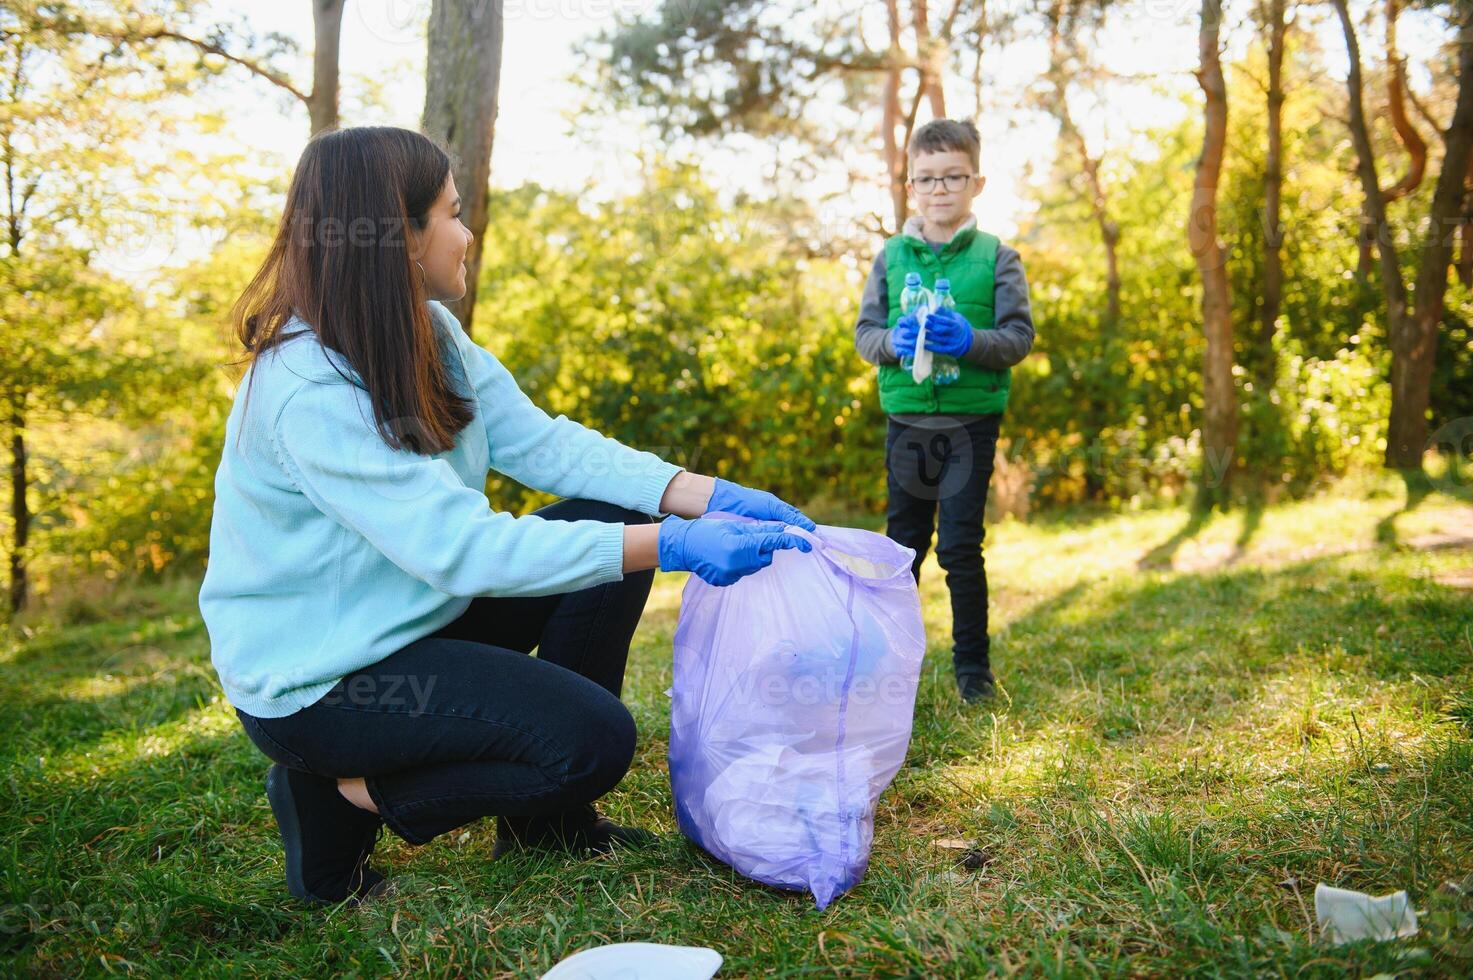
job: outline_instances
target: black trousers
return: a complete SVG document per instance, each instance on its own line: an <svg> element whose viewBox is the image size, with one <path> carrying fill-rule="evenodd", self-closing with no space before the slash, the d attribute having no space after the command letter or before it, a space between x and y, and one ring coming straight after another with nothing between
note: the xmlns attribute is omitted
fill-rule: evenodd
<svg viewBox="0 0 1473 980"><path fill-rule="evenodd" d="M593 818L592 801L612 790L628 770L637 743L634 720L619 698L630 642L653 583L653 571L626 574L622 580L566 594L523 598L476 597L459 619L370 666L347 675L316 703L284 718L257 718L236 710L249 737L273 761L329 779L362 777L389 830L416 845L488 815L551 821L566 829ZM651 518L607 503L566 499L536 512L545 519L648 523Z"/></svg>
<svg viewBox="0 0 1473 980"><path fill-rule="evenodd" d="M937 415L916 423L888 419L886 458L888 495L887 536L916 552L912 571L919 584L920 570L936 531L936 557L946 575L953 615L953 662L958 668L989 666L988 591L983 550L983 518L999 431L1000 413L963 418Z"/></svg>

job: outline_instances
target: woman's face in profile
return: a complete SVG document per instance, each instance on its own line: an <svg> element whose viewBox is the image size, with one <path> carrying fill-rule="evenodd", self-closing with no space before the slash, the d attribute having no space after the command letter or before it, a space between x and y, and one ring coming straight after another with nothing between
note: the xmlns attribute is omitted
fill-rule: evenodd
<svg viewBox="0 0 1473 980"><path fill-rule="evenodd" d="M414 233L414 258L423 266L426 289L430 299L446 302L461 299L467 292L465 258L474 236L460 220L461 202L452 176L448 175L445 184L436 200L429 210L425 229Z"/></svg>

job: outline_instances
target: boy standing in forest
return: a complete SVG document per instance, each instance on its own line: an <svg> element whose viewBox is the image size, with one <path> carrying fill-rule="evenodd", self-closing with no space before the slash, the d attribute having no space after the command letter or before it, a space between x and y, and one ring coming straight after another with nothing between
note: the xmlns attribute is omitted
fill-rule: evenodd
<svg viewBox="0 0 1473 980"><path fill-rule="evenodd" d="M1035 334L1020 254L978 228L970 207L986 182L980 172L980 136L974 123L942 119L927 123L915 132L908 148L908 187L918 211L877 255L862 298L854 339L860 356L878 367L880 401L887 416L887 536L916 552L912 571L916 579L930 545L939 504L938 562L946 573L953 614L953 665L960 696L969 703L989 698L994 690L988 629L988 593L982 548L984 511L1001 417L1008 401L1012 367L1029 354ZM956 309L939 309L927 318L924 348L958 362L959 377L938 385L935 372L918 383L899 361L915 357L919 323L914 313L902 314L900 297L909 273L918 273L922 287L935 291L937 279L948 280Z"/></svg>

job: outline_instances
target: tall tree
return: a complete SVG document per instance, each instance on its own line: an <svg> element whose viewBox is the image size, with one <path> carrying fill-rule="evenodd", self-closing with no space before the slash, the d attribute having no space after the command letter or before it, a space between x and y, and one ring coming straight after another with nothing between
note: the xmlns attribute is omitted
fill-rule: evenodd
<svg viewBox="0 0 1473 980"><path fill-rule="evenodd" d="M1104 257L1104 306L1095 326L1103 343L1109 344L1119 337L1122 318L1122 282L1119 259L1120 225L1113 215L1106 182L1102 175L1104 150L1094 151L1076 121L1070 102L1071 90L1087 86L1097 73L1087 62L1088 35L1099 28L1108 3L1097 0L1050 0L1040 11L1047 28L1048 60L1037 100L1038 107L1059 123L1059 153L1056 165L1065 175L1066 185L1076 190L1098 230ZM1101 431L1108 426L1115 410L1107 387L1085 383L1079 386L1080 409L1078 420L1080 434L1093 446L1100 446ZM1105 474L1098 462L1091 462L1084 470L1085 495L1093 500L1105 493ZM1079 360L1102 357L1101 350L1077 350Z"/></svg>
<svg viewBox="0 0 1473 980"><path fill-rule="evenodd" d="M936 19L925 0L912 0L906 12L898 0L859 10L785 4L772 0L665 0L652 15L623 21L598 39L589 52L601 71L603 95L615 104L644 110L663 133L702 137L738 132L803 144L805 167L820 159L847 165L854 180L872 180L873 168L853 165L866 145L853 134L870 133L877 117L880 140L867 146L880 151L892 212L889 219L875 214L873 231L885 234L900 227L909 211L905 191L906 147L924 104L936 117L946 114L944 83L947 70L960 69L964 52L957 38L975 39L979 50L983 29L1000 30L999 20L988 21L985 0L950 0ZM875 46L864 28L866 10L884 13L884 47ZM807 109L816 100L851 114L828 126L837 113L815 114ZM971 53L974 88L980 89L980 50Z"/></svg>
<svg viewBox="0 0 1473 980"><path fill-rule="evenodd" d="M1266 137L1266 151L1264 171L1264 239L1263 280L1258 307L1259 331L1259 386L1265 391L1271 391L1278 371L1273 343L1281 308L1283 275L1282 254L1284 230L1281 218L1283 177L1283 144L1282 119L1284 102L1283 67L1287 29L1286 16L1286 0L1269 0L1259 11L1268 35L1267 57L1268 71Z"/></svg>
<svg viewBox="0 0 1473 980"><path fill-rule="evenodd" d="M886 62L881 124L881 137L887 184L896 230L903 224L908 210L908 201L906 189L906 162L905 147L909 137L909 133L897 140L896 128L901 119L900 94L904 58L898 0L886 0L887 28L889 40Z"/></svg>
<svg viewBox="0 0 1473 980"><path fill-rule="evenodd" d="M1391 352L1391 402L1385 459L1387 467L1419 470L1428 439L1427 416L1438 334L1444 307L1454 230L1460 221L1473 144L1473 5L1451 3L1448 16L1456 31L1458 75L1456 105L1446 130L1442 132L1443 158L1429 211L1428 230L1420 251L1415 282L1409 299L1397 249L1387 218L1386 193L1382 190L1364 107L1361 55L1355 28L1344 0L1333 0L1346 42L1349 64L1347 75L1349 121L1366 212L1372 221L1387 307L1387 323Z"/></svg>
<svg viewBox="0 0 1473 980"><path fill-rule="evenodd" d="M1457 231L1459 244L1457 256L1455 261L1457 273L1464 286L1473 287L1473 158L1470 158L1469 170L1465 178L1462 209Z"/></svg>
<svg viewBox="0 0 1473 980"><path fill-rule="evenodd" d="M1422 183L1427 160L1427 145L1411 121L1406 110L1407 94L1405 63L1397 49L1397 25L1401 8L1401 0L1386 0L1384 15L1387 112L1393 131L1408 157L1407 170L1396 183L1382 190L1384 203L1389 205L1407 196ZM1362 279L1369 279L1375 261L1374 252L1378 231L1367 210L1363 204L1361 230L1358 241L1358 273Z"/></svg>
<svg viewBox="0 0 1473 980"><path fill-rule="evenodd" d="M453 161L453 171L467 225L475 237L466 258L468 289L465 297L451 306L467 332L471 331L487 217L486 207L502 57L504 20L502 0L434 0L429 18L426 93L422 122L423 133L447 146Z"/></svg>
<svg viewBox="0 0 1473 980"><path fill-rule="evenodd" d="M1421 184L1427 164L1427 145L1408 116L1406 105L1406 68L1404 59L1400 56L1397 41L1397 26L1401 5L1399 0L1387 0L1385 7L1385 50L1388 115L1398 139L1408 156L1406 173L1385 192L1387 203L1392 203L1408 195Z"/></svg>
<svg viewBox="0 0 1473 980"><path fill-rule="evenodd" d="M1083 185L1083 196L1097 225L1104 250L1106 270L1106 330L1118 327L1121 315L1121 278L1118 258L1120 227L1111 215L1108 193L1101 175L1103 152L1092 153L1085 136L1076 123L1069 102L1069 91L1078 73L1083 55L1077 34L1095 24L1094 18L1101 10L1090 4L1060 0L1052 0L1044 13L1048 28L1048 64L1044 78L1047 90L1042 106L1058 120L1062 145L1076 158Z"/></svg>
<svg viewBox="0 0 1473 980"><path fill-rule="evenodd" d="M1400 270L1396 244L1390 234L1386 214L1386 197L1379 180L1378 170L1364 109L1362 69L1358 41L1345 0L1332 0L1342 25L1349 56L1347 79L1349 102L1349 125L1356 153L1357 173L1363 192L1362 211L1368 230L1363 230L1362 241L1378 238L1382 285L1387 305L1388 328L1393 339L1406 333L1404 323L1407 307L1407 291Z"/></svg>
<svg viewBox="0 0 1473 980"><path fill-rule="evenodd" d="M177 178L164 162L147 171L138 161L140 144L171 131L146 111L153 102L188 87L197 76L194 66L138 61L110 44L79 44L75 35L54 31L17 11L0 11L0 208L5 226L0 241L0 431L9 456L8 600L13 614L27 605L33 524L32 434L41 424L107 413L146 419L185 360L156 346L165 312L142 314L131 289L99 269L94 257L141 230L144 243L154 231L155 188Z"/></svg>
<svg viewBox="0 0 1473 980"><path fill-rule="evenodd" d="M1470 154L1468 170L1465 176L1462 204L1453 236L1456 242L1456 253L1454 257L1454 270L1464 286L1473 287L1473 154ZM1423 104L1410 89L1405 89L1407 97L1424 121L1428 123L1434 132L1442 132L1443 128Z"/></svg>
<svg viewBox="0 0 1473 980"><path fill-rule="evenodd" d="M90 36L122 45L147 47L172 45L188 47L199 55L203 66L211 70L238 68L266 81L301 102L308 111L311 135L339 125L339 46L345 0L311 0L314 23L313 84L310 91L299 86L277 62L280 57L296 50L296 41L275 32L259 39L246 28L206 20L207 6L198 0L159 3L154 0L116 0L106 12L72 3L38 3L33 0L15 0L16 11L35 28L72 36Z"/></svg>
<svg viewBox="0 0 1473 980"><path fill-rule="evenodd" d="M1202 149L1198 159L1187 235L1203 286L1202 315L1206 343L1203 368L1202 470L1198 490L1198 506L1209 506L1226 499L1236 448L1238 408L1233 379L1233 337L1225 249L1218 236L1218 185L1224 158L1228 111L1226 86L1220 59L1221 0L1203 0L1200 18L1198 83L1204 94L1204 128Z"/></svg>
<svg viewBox="0 0 1473 980"><path fill-rule="evenodd" d="M312 135L339 126L339 54L342 22L345 0L312 0L314 23L313 88L306 98Z"/></svg>

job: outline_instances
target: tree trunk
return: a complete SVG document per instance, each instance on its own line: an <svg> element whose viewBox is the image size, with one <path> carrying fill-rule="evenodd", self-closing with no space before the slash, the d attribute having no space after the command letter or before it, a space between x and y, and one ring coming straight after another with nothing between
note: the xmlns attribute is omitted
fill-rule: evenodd
<svg viewBox="0 0 1473 980"><path fill-rule="evenodd" d="M1407 171L1397 183L1381 191L1382 208L1404 197L1419 186L1424 176L1427 157L1427 147L1408 117L1405 106L1405 69L1397 50L1396 29L1400 5L1398 0L1387 0L1385 16L1386 44L1385 52L1388 69L1388 115L1398 139L1408 154ZM1363 280L1369 279L1375 261L1374 250L1377 241L1388 233L1384 218L1378 221L1371 213L1368 205L1363 205L1358 246L1357 274Z"/></svg>
<svg viewBox="0 0 1473 980"><path fill-rule="evenodd" d="M983 112L984 98L983 99L982 68L983 64L982 49L987 30L987 9L986 0L979 0L977 7L977 20L975 30L975 46L972 73L972 83L974 98L973 119L980 118Z"/></svg>
<svg viewBox="0 0 1473 980"><path fill-rule="evenodd" d="M1045 106L1058 119L1060 142L1065 148L1060 155L1070 151L1078 155L1080 171L1086 181L1084 198L1099 229L1105 257L1105 314L1099 325L1099 332L1106 337L1116 337L1121 320L1121 280L1118 261L1119 225L1110 218L1107 193L1100 175L1101 158L1092 156L1086 140L1073 119L1068 97L1071 80L1067 68L1066 34L1073 44L1075 23L1071 18L1069 4L1056 0L1047 10L1049 59L1046 76L1050 84L1052 101ZM1101 457L1093 450L1102 448L1100 431L1109 417L1109 407L1092 388L1083 398L1079 415L1080 431L1091 451L1087 453L1084 474L1084 497L1091 500L1102 499L1106 493L1105 470Z"/></svg>
<svg viewBox="0 0 1473 980"><path fill-rule="evenodd" d="M312 0L315 38L313 67L314 71L313 87L307 101L312 135L337 127L339 120L338 111L339 89L339 55L341 28L345 0Z"/></svg>
<svg viewBox="0 0 1473 980"><path fill-rule="evenodd" d="M1087 199L1100 232L1105 255L1106 277L1106 313L1100 332L1111 337L1117 336L1121 321L1121 280L1118 261L1119 225L1109 216L1107 195L1099 172L1099 160L1091 156L1085 139L1074 123L1067 102L1067 85L1059 73L1055 78L1055 89L1062 135L1071 143L1080 158L1082 171L1088 183ZM1098 428L1108 416L1109 408L1093 393L1086 399L1084 417L1091 425L1085 436L1098 444L1101 435ZM1105 491L1104 470L1099 458L1092 455L1085 466L1085 494L1088 499L1102 499Z"/></svg>
<svg viewBox="0 0 1473 980"><path fill-rule="evenodd" d="M1203 324L1206 343L1203 374L1204 412L1202 431L1203 460L1197 505L1208 506L1227 500L1236 441L1238 413L1232 375L1233 345L1225 250L1217 235L1217 191L1224 155L1227 120L1227 95L1220 57L1221 0L1202 0L1199 40L1200 68L1196 75L1205 98L1203 147L1197 165L1188 230L1189 243L1201 277L1203 289Z"/></svg>
<svg viewBox="0 0 1473 980"><path fill-rule="evenodd" d="M433 0L429 21L426 96L422 122L423 133L444 145L452 158L454 178L462 201L463 213L474 240L466 256L467 292L464 298L449 305L469 334L471 330L487 216L486 208L502 55L504 21L502 0Z"/></svg>
<svg viewBox="0 0 1473 980"><path fill-rule="evenodd" d="M1284 101L1282 73L1286 31L1285 0L1270 0L1268 11L1269 26L1267 114L1267 148L1265 166L1264 268L1259 315L1259 387L1265 392L1271 390L1276 380L1276 360L1274 342L1281 306L1282 284L1282 248L1284 233L1281 220L1282 170L1282 112Z"/></svg>
<svg viewBox="0 0 1473 980"><path fill-rule="evenodd" d="M1088 200L1092 214L1100 231L1105 254L1106 273L1107 329L1113 329L1119 325L1121 318L1121 278L1119 270L1118 251L1120 236L1119 224L1110 217L1107 196L1099 171L1101 159L1091 156L1083 135L1076 127L1064 99L1062 86L1059 90L1061 130L1074 145L1080 157L1082 171L1089 187Z"/></svg>
<svg viewBox="0 0 1473 980"><path fill-rule="evenodd" d="M942 77L944 66L945 46L936 44L931 34L926 0L912 0L913 19L920 76L920 94L928 95L934 119L946 118L946 113Z"/></svg>
<svg viewBox="0 0 1473 980"><path fill-rule="evenodd" d="M1385 192L1386 203L1391 203L1409 194L1419 186L1424 176L1427 159L1427 145L1409 119L1406 111L1405 86L1405 66L1397 51L1396 28L1399 11L1399 0L1387 0L1385 17L1386 43L1385 57L1388 71L1388 114L1399 140L1408 154L1407 171L1399 181Z"/></svg>
<svg viewBox="0 0 1473 980"><path fill-rule="evenodd" d="M25 442L25 392L12 392L10 398L11 457L10 464L11 513L13 528L13 538L10 558L9 605L12 616L19 613L26 605L28 590L26 568L26 557L31 516L28 506L27 452Z"/></svg>
<svg viewBox="0 0 1473 980"><path fill-rule="evenodd" d="M1419 380L1417 371L1409 370L1407 358L1416 345L1413 341L1415 327L1407 311L1407 290L1401 273L1395 244L1386 221L1385 202L1381 189L1363 105L1363 86L1358 42L1345 0L1332 0L1345 38L1349 62L1347 78L1350 129L1357 156L1357 172L1364 194L1363 212L1369 220L1377 238L1382 283L1387 305L1387 324L1392 354L1392 402L1385 459L1388 466L1398 466L1406 463L1405 442L1407 434L1416 428L1406 420L1407 412L1420 401L1421 409L1417 413L1425 434L1426 384L1419 399L1415 393ZM1420 465L1421 443L1416 446L1416 466Z"/></svg>
<svg viewBox="0 0 1473 980"><path fill-rule="evenodd" d="M1376 256L1374 245L1377 234L1377 224L1371 216L1363 200L1359 220L1359 226L1357 235L1358 256L1356 274L1361 281L1369 281L1376 264Z"/></svg>
<svg viewBox="0 0 1473 980"><path fill-rule="evenodd" d="M1465 179L1462 211L1458 230L1459 250L1455 265L1457 275L1464 286L1473 287L1473 157L1470 157L1468 171Z"/></svg>
<svg viewBox="0 0 1473 980"><path fill-rule="evenodd" d="M1119 324L1121 317L1121 280L1118 261L1119 225L1110 218L1107 193L1100 176L1101 159L1091 155L1086 140L1074 121L1068 103L1069 81L1065 73L1064 31L1067 12L1062 4L1055 3L1049 13L1050 28L1048 77L1053 90L1054 110L1060 124L1060 135L1079 154L1081 171L1088 184L1087 202L1100 232L1105 253L1106 271L1107 329L1113 331Z"/></svg>
<svg viewBox="0 0 1473 980"><path fill-rule="evenodd" d="M1413 294L1412 313L1406 322L1406 334L1399 343L1393 342L1393 403L1388 436L1387 463L1398 468L1420 468L1428 437L1427 417L1438 330L1443 316L1454 229L1458 223L1464 196L1464 179L1473 149L1473 9L1465 5L1459 9L1459 87L1454 113L1444 137L1444 157L1430 208L1428 237L1422 249Z"/></svg>
<svg viewBox="0 0 1473 980"><path fill-rule="evenodd" d="M906 147L896 145L895 129L900 120L899 90L901 78L900 20L897 0L886 0L887 21L890 42L889 59L884 89L882 113L882 141L888 182L897 234L902 229L908 213L906 186Z"/></svg>

